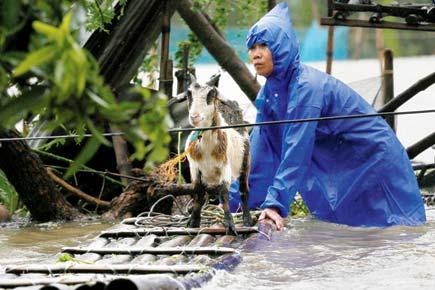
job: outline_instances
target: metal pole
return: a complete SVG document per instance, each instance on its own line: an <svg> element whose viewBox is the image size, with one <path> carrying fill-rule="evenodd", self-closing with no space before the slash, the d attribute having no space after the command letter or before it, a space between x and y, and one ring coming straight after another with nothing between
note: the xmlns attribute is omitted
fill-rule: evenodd
<svg viewBox="0 0 435 290"><path fill-rule="evenodd" d="M384 83L383 90L384 88L383 101L383 105L391 101L394 97L394 85L393 62L393 54L392 50L388 49L387 48L384 52L384 71L383 73L384 77L383 79ZM392 129L396 132L396 120L395 116L386 116L385 119Z"/></svg>

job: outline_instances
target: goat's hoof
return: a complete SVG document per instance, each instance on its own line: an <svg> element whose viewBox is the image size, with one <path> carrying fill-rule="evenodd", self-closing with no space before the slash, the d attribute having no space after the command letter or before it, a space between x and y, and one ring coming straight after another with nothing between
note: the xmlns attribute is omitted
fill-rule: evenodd
<svg viewBox="0 0 435 290"><path fill-rule="evenodd" d="M238 235L236 229L236 228L233 223L227 224L229 223L225 223L225 227L226 235L232 235L237 237Z"/></svg>
<svg viewBox="0 0 435 290"><path fill-rule="evenodd" d="M243 214L243 225L247 227L251 227L253 224L252 219L250 214L249 213L247 214Z"/></svg>
<svg viewBox="0 0 435 290"><path fill-rule="evenodd" d="M199 228L200 226L200 220L190 218L187 224L188 227L191 228Z"/></svg>

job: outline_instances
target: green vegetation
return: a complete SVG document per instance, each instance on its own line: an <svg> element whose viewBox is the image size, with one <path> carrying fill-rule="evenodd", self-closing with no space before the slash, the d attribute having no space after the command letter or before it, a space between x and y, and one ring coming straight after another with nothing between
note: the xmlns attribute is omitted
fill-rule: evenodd
<svg viewBox="0 0 435 290"><path fill-rule="evenodd" d="M20 207L19 197L13 186L12 186L6 178L2 170L0 170L0 203L4 204L10 213L13 213L19 209Z"/></svg>
<svg viewBox="0 0 435 290"><path fill-rule="evenodd" d="M192 0L194 10L199 10L205 12L210 18L211 24L222 34L228 25L242 27L251 25L267 12L268 0L259 1L249 0ZM176 64L179 69L182 65L182 54L183 48L187 46L190 49L189 62L192 65L203 50L203 46L192 32L190 32L187 40L178 43L178 49L175 56L176 60Z"/></svg>
<svg viewBox="0 0 435 290"><path fill-rule="evenodd" d="M87 140L81 152L65 175L70 176L83 164L91 158L101 145L111 146L110 142L102 135L108 122L124 132L126 139L134 145L135 151L132 158L142 159L146 156L148 165L164 160L168 152L167 145L171 139L166 131L166 102L164 97L152 97L148 90L139 87L133 90L143 96L144 106L137 102L118 101L99 74L99 67L93 56L86 50L80 47L77 41L77 28L73 25L77 22L78 12L85 10L88 16L87 29L105 30L106 24L110 23L115 14L113 6L113 1L50 1L4 0L1 5L2 17L0 21L0 125L11 129L20 119L32 120L34 116L39 116L39 120L46 121L46 129L63 128L67 131L74 132L82 136L86 133L92 133L93 137ZM126 1L120 1L122 11Z"/></svg>

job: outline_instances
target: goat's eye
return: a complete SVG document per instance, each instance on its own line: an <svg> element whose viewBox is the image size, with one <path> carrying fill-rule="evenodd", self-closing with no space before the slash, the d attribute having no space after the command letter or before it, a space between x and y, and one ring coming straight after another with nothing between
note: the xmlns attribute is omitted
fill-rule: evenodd
<svg viewBox="0 0 435 290"><path fill-rule="evenodd" d="M207 97L207 104L210 104L213 99L217 96L217 90L214 88L213 88L208 92Z"/></svg>

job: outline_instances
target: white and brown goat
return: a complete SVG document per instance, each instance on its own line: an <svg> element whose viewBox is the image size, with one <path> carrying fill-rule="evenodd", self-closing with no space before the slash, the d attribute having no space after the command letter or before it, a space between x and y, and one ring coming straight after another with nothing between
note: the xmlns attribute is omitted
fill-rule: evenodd
<svg viewBox="0 0 435 290"><path fill-rule="evenodd" d="M194 142L187 156L189 163L191 176L195 191L193 207L189 227L200 227L201 209L205 200L205 193L218 196L223 207L224 213L224 223L227 233L237 234L229 208L229 188L232 182L239 178L243 213L243 221L245 226L251 226L251 218L248 206L248 194L249 190L248 181L250 166L250 155L248 134L246 129L221 129L205 130L200 133L193 131L186 140L186 149ZM189 121L192 126L197 127L226 126L225 125L243 122L243 115L236 102L224 99L216 88L219 76L213 78L204 85L198 84L195 78L191 75L191 83L187 90L186 95L188 101Z"/></svg>

